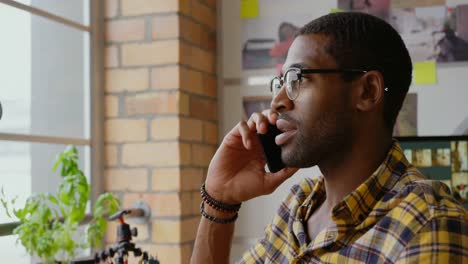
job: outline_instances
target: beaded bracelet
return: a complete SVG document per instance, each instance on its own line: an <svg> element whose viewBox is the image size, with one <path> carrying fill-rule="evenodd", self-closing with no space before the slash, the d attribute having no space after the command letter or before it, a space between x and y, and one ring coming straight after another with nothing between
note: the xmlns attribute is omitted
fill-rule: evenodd
<svg viewBox="0 0 468 264"><path fill-rule="evenodd" d="M213 208L218 211L227 212L238 212L241 206L241 203L237 204L226 204L216 200L209 195L206 191L205 187L205 183L203 183L201 187L201 196L204 202L205 202Z"/></svg>
<svg viewBox="0 0 468 264"><path fill-rule="evenodd" d="M200 212L203 217L213 222L219 223L222 224L228 224L233 222L237 220L238 216L238 213L237 213L232 217L228 219L225 219L217 218L213 216L207 214L204 210L204 201L202 201L200 205Z"/></svg>

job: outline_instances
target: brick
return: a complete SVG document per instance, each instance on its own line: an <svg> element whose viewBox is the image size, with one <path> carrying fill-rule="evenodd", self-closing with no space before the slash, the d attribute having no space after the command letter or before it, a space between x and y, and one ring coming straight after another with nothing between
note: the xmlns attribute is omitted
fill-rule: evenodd
<svg viewBox="0 0 468 264"><path fill-rule="evenodd" d="M104 113L105 117L114 117L118 116L119 112L119 98L116 96L110 95L106 95L104 99Z"/></svg>
<svg viewBox="0 0 468 264"><path fill-rule="evenodd" d="M207 5L214 9L216 9L217 5L216 4L217 0L200 0L200 2L202 2Z"/></svg>
<svg viewBox="0 0 468 264"><path fill-rule="evenodd" d="M217 119L217 105L216 101L206 99L193 96L191 96L190 99L190 114L192 117L199 118L205 120L211 120L216 121Z"/></svg>
<svg viewBox="0 0 468 264"><path fill-rule="evenodd" d="M151 138L156 140L160 140L177 139L180 137L180 121L178 117L158 117L152 121L151 128Z"/></svg>
<svg viewBox="0 0 468 264"><path fill-rule="evenodd" d="M215 58L213 53L199 48L194 48L195 57L196 59L194 60L199 60L199 63L193 63L195 61L192 61L192 65L194 68L198 69L207 73L215 73Z"/></svg>
<svg viewBox="0 0 468 264"><path fill-rule="evenodd" d="M183 93L180 93L179 98L179 108L180 114L184 115L188 115L190 110L190 98L187 94Z"/></svg>
<svg viewBox="0 0 468 264"><path fill-rule="evenodd" d="M192 216L192 203L193 205L192 198L192 193L190 192L182 192L181 194L180 192L181 206L181 215L184 216Z"/></svg>
<svg viewBox="0 0 468 264"><path fill-rule="evenodd" d="M191 11L191 4L190 0L178 0L179 2L179 12L186 15L190 15Z"/></svg>
<svg viewBox="0 0 468 264"><path fill-rule="evenodd" d="M201 41L203 32L200 24L196 23L191 19L184 17L180 17L179 24L180 22L180 34L182 38L190 42L195 44L199 44Z"/></svg>
<svg viewBox="0 0 468 264"><path fill-rule="evenodd" d="M118 47L114 45L108 47L106 47L104 53L104 63L105 67L109 68L112 67L118 67L119 64L118 59Z"/></svg>
<svg viewBox="0 0 468 264"><path fill-rule="evenodd" d="M160 40L162 41L151 42L153 43L130 44L126 44L122 45L122 64L126 66L141 66L154 65L171 64L175 64L179 62L179 40Z"/></svg>
<svg viewBox="0 0 468 264"><path fill-rule="evenodd" d="M184 140L195 141L202 141L203 136L203 132L202 121L194 119L186 118L180 118L180 139Z"/></svg>
<svg viewBox="0 0 468 264"><path fill-rule="evenodd" d="M199 0L192 0L191 7L191 9L192 17L198 21L212 29L216 29L217 23L217 21L216 12L211 9L207 6L199 2Z"/></svg>
<svg viewBox="0 0 468 264"><path fill-rule="evenodd" d="M154 203L154 210L152 211L152 215L156 217L169 216L180 216L182 212L182 202L181 195L178 193L171 193L169 194L157 194L155 200L153 201Z"/></svg>
<svg viewBox="0 0 468 264"><path fill-rule="evenodd" d="M181 143L180 146L180 165L190 165L192 162L192 153L190 144Z"/></svg>
<svg viewBox="0 0 468 264"><path fill-rule="evenodd" d="M153 18L152 25L152 38L156 40L160 39L175 38L179 37L181 32L180 33L180 28L179 21L181 17L177 15L171 15L169 16L157 16Z"/></svg>
<svg viewBox="0 0 468 264"><path fill-rule="evenodd" d="M152 232L153 230L152 238L153 242L160 243L180 243L193 241L195 238L199 223L199 217L193 217L181 221L167 220L154 220L153 225Z"/></svg>
<svg viewBox="0 0 468 264"><path fill-rule="evenodd" d="M181 243L181 221L167 220L161 220L153 220L152 233L152 241L158 243Z"/></svg>
<svg viewBox="0 0 468 264"><path fill-rule="evenodd" d="M139 119L135 120L131 119L113 119L105 121L105 142L123 143L130 142L141 142L147 140L147 121L143 119Z"/></svg>
<svg viewBox="0 0 468 264"><path fill-rule="evenodd" d="M138 91L142 91L148 89L149 85L149 74L147 69L110 69L106 70L105 83L105 92L116 92L131 91L133 92Z"/></svg>
<svg viewBox="0 0 468 264"><path fill-rule="evenodd" d="M213 52L206 51L199 48L185 43L181 43L180 54L180 60L181 64L190 66L191 67L210 74L215 73L215 60Z"/></svg>
<svg viewBox="0 0 468 264"><path fill-rule="evenodd" d="M105 163L107 167L109 167L116 166L118 163L118 149L116 145L105 145L105 150L104 148L105 154Z"/></svg>
<svg viewBox="0 0 468 264"><path fill-rule="evenodd" d="M205 74L203 77L202 92L204 95L209 96L215 98L217 97L217 79L213 77L209 76Z"/></svg>
<svg viewBox="0 0 468 264"><path fill-rule="evenodd" d="M213 156L215 152L215 148L211 146L200 144L192 144L192 149L191 147L192 153L192 164L198 166L208 167Z"/></svg>
<svg viewBox="0 0 468 264"><path fill-rule="evenodd" d="M192 195L192 201L191 199L192 205L192 215L198 215L200 211L200 205L202 200L200 194L200 192L193 192Z"/></svg>
<svg viewBox="0 0 468 264"><path fill-rule="evenodd" d="M165 90L176 89L180 88L180 78L184 79L186 77L180 73L181 68L177 66L171 66L169 67L163 67L153 68L151 72L151 88L158 90Z"/></svg>
<svg viewBox="0 0 468 264"><path fill-rule="evenodd" d="M204 178L204 173L202 169L194 168L185 168L181 170L180 181L181 179L180 186L180 190L183 191L195 191L199 192L202 183Z"/></svg>
<svg viewBox="0 0 468 264"><path fill-rule="evenodd" d="M152 172L152 191L196 191L198 192L203 181L204 177L204 173L202 169L192 168L184 168L182 169L176 168L172 169L154 169Z"/></svg>
<svg viewBox="0 0 468 264"><path fill-rule="evenodd" d="M217 37L216 32L206 31L202 31L200 35L200 40L196 43L201 47L207 49L213 52L215 52L217 47Z"/></svg>
<svg viewBox="0 0 468 264"><path fill-rule="evenodd" d="M183 102L182 99L187 100L186 98L182 98L180 93L170 93L162 92L160 93L149 93L138 95L133 96L129 96L126 98L125 107L126 113L131 116L141 114L178 114L180 107Z"/></svg>
<svg viewBox="0 0 468 264"><path fill-rule="evenodd" d="M156 13L177 12L179 9L179 0L121 0L122 4L122 15L127 16L139 15Z"/></svg>
<svg viewBox="0 0 468 264"><path fill-rule="evenodd" d="M180 152L180 144L175 142L165 143L147 143L143 144L139 143L131 144L124 144L122 148L122 164L129 166L173 166L180 165L180 159L181 161Z"/></svg>
<svg viewBox="0 0 468 264"><path fill-rule="evenodd" d="M131 19L111 21L106 22L106 26L105 37L106 41L111 42L132 41L143 40L145 37L145 22L143 18L139 18L137 19Z"/></svg>
<svg viewBox="0 0 468 264"><path fill-rule="evenodd" d="M144 191L148 189L148 174L147 169L107 169L105 173L105 186L106 190L113 191Z"/></svg>
<svg viewBox="0 0 468 264"><path fill-rule="evenodd" d="M197 94L203 94L203 77L201 72L196 71L188 69L184 67L181 67L181 87L180 87L182 90Z"/></svg>
<svg viewBox="0 0 468 264"><path fill-rule="evenodd" d="M217 144L218 142L218 129L217 125L210 122L204 122L203 125L203 141L206 143L213 144Z"/></svg>
<svg viewBox="0 0 468 264"><path fill-rule="evenodd" d="M181 183L181 171L178 167L173 169L154 169L152 172L152 190L155 191L176 191L180 189Z"/></svg>
<svg viewBox="0 0 468 264"><path fill-rule="evenodd" d="M148 251L150 255L157 255L158 260L162 263L174 263L189 264L192 251L192 245L190 244L179 245L161 244L141 244L140 242L139 246L144 250Z"/></svg>
<svg viewBox="0 0 468 264"><path fill-rule="evenodd" d="M195 216L197 217L193 217L186 219L185 218L182 222L182 226L181 241L183 242L194 241L195 239L199 224L200 220L200 216Z"/></svg>
<svg viewBox="0 0 468 264"><path fill-rule="evenodd" d="M118 0L105 0L104 7L104 14L106 18L113 18L117 16L118 14L118 8L119 8L118 4Z"/></svg>

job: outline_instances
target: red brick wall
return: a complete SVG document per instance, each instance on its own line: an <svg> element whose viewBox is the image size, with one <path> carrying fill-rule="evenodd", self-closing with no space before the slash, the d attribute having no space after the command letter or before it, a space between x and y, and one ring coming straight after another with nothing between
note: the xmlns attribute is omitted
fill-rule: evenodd
<svg viewBox="0 0 468 264"><path fill-rule="evenodd" d="M152 210L150 224L138 225L140 235L136 240L138 245L158 256L162 263L188 263L199 219L199 188L204 178L210 160L216 149L218 135L217 128L216 37L216 0L106 0L105 95L105 154L106 158L105 189L117 193L126 207L131 207L134 202L141 199L148 202ZM115 241L115 224L111 224L106 239L107 244Z"/></svg>

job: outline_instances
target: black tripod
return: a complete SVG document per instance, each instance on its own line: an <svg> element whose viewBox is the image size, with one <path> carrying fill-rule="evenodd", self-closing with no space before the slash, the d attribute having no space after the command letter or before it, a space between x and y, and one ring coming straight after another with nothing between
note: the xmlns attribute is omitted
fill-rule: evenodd
<svg viewBox="0 0 468 264"><path fill-rule="evenodd" d="M148 253L141 250L141 248L137 248L134 243L131 242L132 236L137 237L138 232L136 227L131 229L129 224L125 223L123 216L132 212L129 210L122 210L111 216L108 219L112 221L118 219L120 223L117 227L117 241L112 247L105 250L100 253L95 253L95 262L100 264L100 261L105 261L114 258L114 264L126 264L128 263L127 259L129 254L129 252L133 252L135 257L141 257L140 263L155 264L159 264L159 261L153 257L149 258Z"/></svg>

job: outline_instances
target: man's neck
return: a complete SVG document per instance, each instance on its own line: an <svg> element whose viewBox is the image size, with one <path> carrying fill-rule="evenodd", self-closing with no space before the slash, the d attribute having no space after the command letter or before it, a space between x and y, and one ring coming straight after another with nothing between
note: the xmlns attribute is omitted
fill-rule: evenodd
<svg viewBox="0 0 468 264"><path fill-rule="evenodd" d="M341 156L340 162L332 161L326 161L319 164L320 169L323 174L325 179L326 199L323 205L331 210L336 205L348 194L353 191L368 178L369 178L384 160L392 144L392 140L390 136L386 137L378 137L377 135L373 137L363 137L355 141L348 151Z"/></svg>

